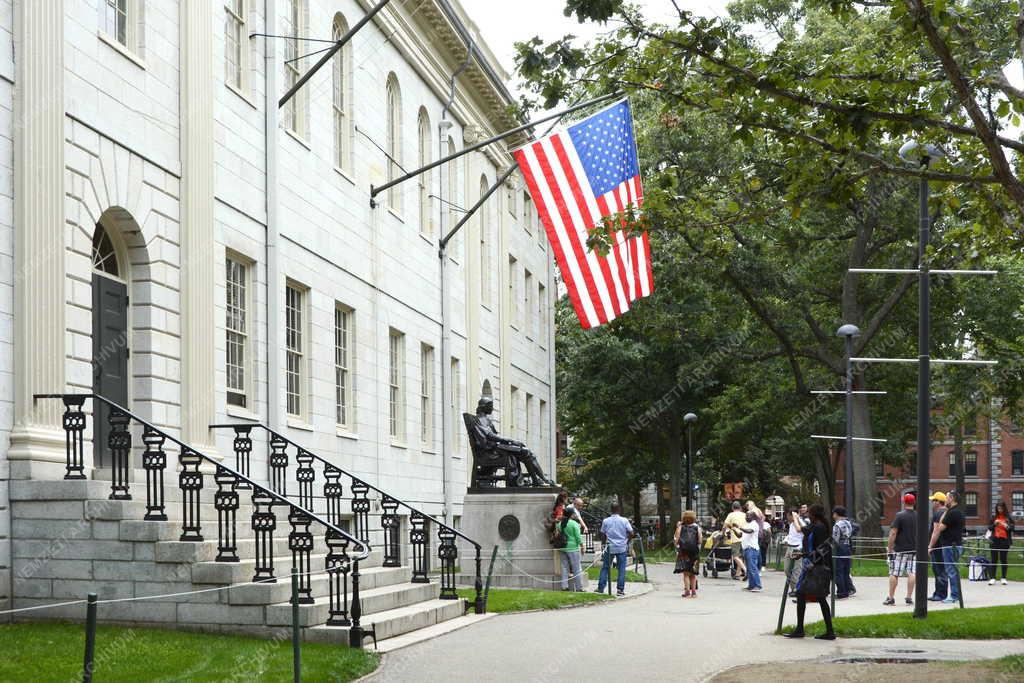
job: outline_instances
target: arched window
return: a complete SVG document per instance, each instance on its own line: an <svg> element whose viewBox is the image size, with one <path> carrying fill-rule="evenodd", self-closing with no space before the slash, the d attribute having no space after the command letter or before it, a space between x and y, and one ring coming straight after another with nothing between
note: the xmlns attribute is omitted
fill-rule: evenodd
<svg viewBox="0 0 1024 683"><path fill-rule="evenodd" d="M285 126L302 139L308 138L308 88L300 88L284 107L283 114ZM292 88L298 81L304 68L304 63L301 57L304 53L305 45L301 40L289 39L285 41L285 90ZM289 0L286 8L285 21L283 27L285 35L303 39L306 35L306 11L305 0Z"/></svg>
<svg viewBox="0 0 1024 683"><path fill-rule="evenodd" d="M460 219L461 215L456 208L459 204L458 182L459 178L459 166L462 160L456 160L444 165L446 176L445 202L442 209L445 213L444 232L450 231ZM461 254L462 244L461 231L452 238L454 250L457 259ZM445 154L452 155L457 151L454 139L449 135L446 145Z"/></svg>
<svg viewBox="0 0 1024 683"><path fill-rule="evenodd" d="M480 211L480 267L481 301L484 306L491 306L491 291L492 273L490 235L490 215L485 205ZM482 175L480 179L479 196L483 196L489 188L489 182L486 175Z"/></svg>
<svg viewBox="0 0 1024 683"><path fill-rule="evenodd" d="M386 94L387 98L386 143L385 147L388 156L387 165L387 182L393 181L399 176L402 162L401 94L397 78L393 72L388 77L386 87ZM401 194L400 188L396 186L389 189L387 199L389 207L394 210L400 212Z"/></svg>
<svg viewBox="0 0 1024 683"><path fill-rule="evenodd" d="M333 71L333 112L334 134L334 160L337 167L343 170L350 170L351 152L351 127L352 123L350 98L352 65L351 42L349 42L334 56ZM339 12L334 18L332 33L334 39L338 40L349 31L348 23Z"/></svg>
<svg viewBox="0 0 1024 683"><path fill-rule="evenodd" d="M111 238L104 227L98 223L95 229L92 242L92 266L94 270L117 278L121 277L117 254Z"/></svg>
<svg viewBox="0 0 1024 683"><path fill-rule="evenodd" d="M428 171L418 176L420 227L421 233L428 236L433 235L433 208L431 196L432 173ZM418 117L418 166L422 167L431 162L431 133L429 116L425 108L421 108Z"/></svg>

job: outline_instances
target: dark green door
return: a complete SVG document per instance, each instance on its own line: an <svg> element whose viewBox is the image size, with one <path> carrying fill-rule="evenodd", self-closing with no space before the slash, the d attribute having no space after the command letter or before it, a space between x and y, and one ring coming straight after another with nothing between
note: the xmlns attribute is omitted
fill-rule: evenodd
<svg viewBox="0 0 1024 683"><path fill-rule="evenodd" d="M94 272L92 281L93 305L93 344L92 348L93 378L93 392L127 408L128 399L128 300L126 284ZM96 467L109 466L111 461L108 444L109 426L109 410L98 400L94 405L94 450Z"/></svg>

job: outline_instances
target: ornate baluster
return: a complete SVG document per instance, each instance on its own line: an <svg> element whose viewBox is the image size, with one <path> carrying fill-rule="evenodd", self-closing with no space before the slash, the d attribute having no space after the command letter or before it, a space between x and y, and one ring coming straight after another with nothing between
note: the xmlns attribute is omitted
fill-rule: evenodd
<svg viewBox="0 0 1024 683"><path fill-rule="evenodd" d="M236 459L236 471L246 477L251 477L250 472L250 459L253 443L252 444L251 432L254 426L248 425L234 426L234 429L236 435L233 441L233 447ZM237 489L250 489L251 485L247 481L239 480L237 484Z"/></svg>
<svg viewBox="0 0 1024 683"><path fill-rule="evenodd" d="M355 532L354 536L364 543L369 544L369 521L370 501L367 495L370 487L359 479L353 479L351 489L353 494L352 505L352 511L354 515Z"/></svg>
<svg viewBox="0 0 1024 683"><path fill-rule="evenodd" d="M147 511L144 519L154 521L166 521L164 489L164 472L167 461L166 454L164 450L165 436L147 425L143 432L142 439L146 446L142 457L143 467L146 472L147 500Z"/></svg>
<svg viewBox="0 0 1024 683"><path fill-rule="evenodd" d="M203 474L199 469L202 459L195 451L185 448L178 457L181 468L179 475L179 487L182 492L183 515L182 520L183 532L180 537L180 541L202 541L200 517L200 493L203 487Z"/></svg>
<svg viewBox="0 0 1024 683"><path fill-rule="evenodd" d="M475 547L475 579L474 583L475 595L474 606L475 610L475 614L484 614L486 610L485 601L483 595L482 567L481 546L474 543Z"/></svg>
<svg viewBox="0 0 1024 683"><path fill-rule="evenodd" d="M324 471L325 483L323 489L323 493L326 500L327 510L327 519L329 523L340 527L341 521L341 503L343 496L343 485L340 483L341 471L329 464L325 464Z"/></svg>
<svg viewBox="0 0 1024 683"><path fill-rule="evenodd" d="M239 481L238 477L223 467L217 466L215 476L218 489L214 496L214 506L218 513L218 554L215 559L219 562L239 562L237 551L237 511L240 506L240 499L237 489Z"/></svg>
<svg viewBox="0 0 1024 683"><path fill-rule="evenodd" d="M297 452L296 459L298 465L296 473L296 478L298 483L299 495L299 505L307 510L313 511L313 483L315 480L315 472L312 466L314 458L312 454L305 450L300 448Z"/></svg>
<svg viewBox="0 0 1024 683"><path fill-rule="evenodd" d="M276 499L265 490L254 486L252 497L253 506L252 525L255 535L255 572L252 580L271 583L275 583L273 555L273 532L276 527L276 516L272 508Z"/></svg>
<svg viewBox="0 0 1024 683"><path fill-rule="evenodd" d="M414 511L410 516L410 540L412 556L412 583L429 583L428 573L429 569L428 562L429 558L427 546L429 539L429 531L426 526L427 521L424 515Z"/></svg>
<svg viewBox="0 0 1024 683"><path fill-rule="evenodd" d="M383 567L401 567L400 552L400 519L396 513L398 506L398 501L385 494L380 502L383 510L381 521L384 537L383 544L384 552Z"/></svg>
<svg viewBox="0 0 1024 683"><path fill-rule="evenodd" d="M314 599L311 594L311 565L310 558L313 547L313 535L308 529L313 520L305 513L293 507L288 518L291 528L289 535L289 548L292 552L293 564L298 570L298 604L314 604Z"/></svg>
<svg viewBox="0 0 1024 683"><path fill-rule="evenodd" d="M350 559L347 553L349 541L340 534L328 529L325 539L328 550L326 561L326 568L329 578L329 617L326 623L329 626L347 626L351 624L348 613L348 578L351 567Z"/></svg>
<svg viewBox="0 0 1024 683"><path fill-rule="evenodd" d="M454 531L447 527L439 526L438 535L440 541L439 545L438 556L441 562L441 586L440 599L458 599L455 587L455 568L458 556L458 548L454 541L455 537Z"/></svg>
<svg viewBox="0 0 1024 683"><path fill-rule="evenodd" d="M288 441L273 433L270 441L271 451L269 462L271 474L271 487L273 491L283 496L287 496L286 485L287 479L288 456L286 450Z"/></svg>
<svg viewBox="0 0 1024 683"><path fill-rule="evenodd" d="M132 440L128 427L131 418L127 413L111 406L108 420L110 427L108 442L112 458L112 476L110 500L131 500L128 481L130 456Z"/></svg>
<svg viewBox="0 0 1024 683"><path fill-rule="evenodd" d="M66 473L64 479L69 480L79 480L86 479L84 472L84 432L86 424L86 417L82 407L85 400L85 396L64 396L63 400L65 411L62 420L66 436Z"/></svg>
<svg viewBox="0 0 1024 683"><path fill-rule="evenodd" d="M594 541L594 532L588 527L587 533L585 535L585 550L587 553L591 553L595 552Z"/></svg>

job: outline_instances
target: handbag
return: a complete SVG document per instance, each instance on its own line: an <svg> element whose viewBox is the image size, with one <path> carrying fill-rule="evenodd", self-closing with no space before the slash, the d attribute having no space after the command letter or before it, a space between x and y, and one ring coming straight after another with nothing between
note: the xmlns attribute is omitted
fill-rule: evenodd
<svg viewBox="0 0 1024 683"><path fill-rule="evenodd" d="M812 564L810 568L804 575L801 587L801 591L805 596L812 597L823 597L829 594L830 587L832 580L832 572L831 568L823 564Z"/></svg>

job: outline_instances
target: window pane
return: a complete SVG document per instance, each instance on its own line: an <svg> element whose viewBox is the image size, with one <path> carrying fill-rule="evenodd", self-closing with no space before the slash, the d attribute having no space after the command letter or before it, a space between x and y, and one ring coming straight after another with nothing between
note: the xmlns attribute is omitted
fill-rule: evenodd
<svg viewBox="0 0 1024 683"><path fill-rule="evenodd" d="M353 407L352 373L352 322L354 314L350 309L339 307L335 309L335 366L336 388L336 421L338 425L351 428L351 420Z"/></svg>
<svg viewBox="0 0 1024 683"><path fill-rule="evenodd" d="M305 374L303 336L302 330L303 320L303 303L304 291L292 286L286 286L286 393L287 413L296 416L301 416L303 411L302 386Z"/></svg>
<svg viewBox="0 0 1024 683"><path fill-rule="evenodd" d="M247 298L247 268L245 264L228 257L225 263L226 271L225 316L226 350L226 384L228 404L247 408L247 391L246 370L248 357Z"/></svg>

